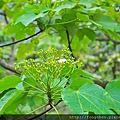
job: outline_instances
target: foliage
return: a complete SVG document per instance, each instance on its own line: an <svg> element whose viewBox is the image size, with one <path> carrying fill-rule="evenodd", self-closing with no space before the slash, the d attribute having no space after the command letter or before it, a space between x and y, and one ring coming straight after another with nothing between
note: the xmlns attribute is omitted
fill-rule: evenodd
<svg viewBox="0 0 120 120"><path fill-rule="evenodd" d="M96 0L72 0L58 0L54 1L50 0L16 0L12 1L1 0L0 5L1 10L0 15L4 16L0 20L0 24L1 28L0 33L0 79L0 114L30 114L32 113L39 114L43 112L42 108L48 106L55 109L58 114L55 106L60 102L63 101L70 110L75 114L120 114L120 106L119 101L120 95L118 92L120 88L119 84L120 80L119 72L120 68L119 64L120 60L120 51L119 47L120 41L120 37L119 32L120 32L119 1L117 0L112 1ZM97 80L106 80L109 82L105 89L93 82ZM118 80L111 81L116 78ZM12 72L5 71L5 69L10 71Z"/></svg>

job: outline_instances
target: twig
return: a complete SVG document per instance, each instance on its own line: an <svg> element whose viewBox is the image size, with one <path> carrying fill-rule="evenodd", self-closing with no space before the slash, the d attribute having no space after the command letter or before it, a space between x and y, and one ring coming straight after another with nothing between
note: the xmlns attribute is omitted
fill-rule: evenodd
<svg viewBox="0 0 120 120"><path fill-rule="evenodd" d="M7 70L8 70L17 74L20 75L20 73L19 73L11 66L4 61L6 60L0 59L0 66L6 69Z"/></svg>
<svg viewBox="0 0 120 120"><path fill-rule="evenodd" d="M116 44L120 44L120 41L118 41L111 39L100 39L98 38L95 40L100 41L107 41L107 42L111 41Z"/></svg>
<svg viewBox="0 0 120 120"><path fill-rule="evenodd" d="M42 32L44 31L42 30L40 30L40 31L28 37L21 40L20 40L13 42L3 45L0 46L1 47L10 46L14 44L16 44L20 42L25 41L35 36L36 36Z"/></svg>
<svg viewBox="0 0 120 120"><path fill-rule="evenodd" d="M71 56L75 59L76 59L74 55L73 54L72 48L71 47L71 43L68 30L66 28L66 32L68 43L68 47L71 53Z"/></svg>
<svg viewBox="0 0 120 120"><path fill-rule="evenodd" d="M0 12L0 15L3 15L6 23L9 24L9 20L8 22L6 14L5 12Z"/></svg>
<svg viewBox="0 0 120 120"><path fill-rule="evenodd" d="M29 119L26 120L33 120L43 115L48 112L52 109L54 108L51 106L49 107L51 108L49 108L43 112ZM62 100L61 99L53 106L57 106Z"/></svg>
<svg viewBox="0 0 120 120"><path fill-rule="evenodd" d="M3 15L4 17L5 13L4 12L0 12L0 15Z"/></svg>
<svg viewBox="0 0 120 120"><path fill-rule="evenodd" d="M6 24L9 24L9 22L7 18L6 14L5 12L4 17Z"/></svg>
<svg viewBox="0 0 120 120"><path fill-rule="evenodd" d="M11 46L11 47L10 60L10 64L13 68L14 64L14 45ZM15 40L12 36L12 42L16 41Z"/></svg>

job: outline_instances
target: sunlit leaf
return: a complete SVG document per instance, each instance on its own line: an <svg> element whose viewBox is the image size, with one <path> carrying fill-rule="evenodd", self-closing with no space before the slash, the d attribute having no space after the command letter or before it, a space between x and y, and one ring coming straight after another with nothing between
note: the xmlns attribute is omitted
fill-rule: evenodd
<svg viewBox="0 0 120 120"><path fill-rule="evenodd" d="M11 104L12 104L12 103L22 92L23 91L18 91L15 89L13 90L11 90L6 93L0 100L0 112L1 114L4 113L5 109Z"/></svg>
<svg viewBox="0 0 120 120"><path fill-rule="evenodd" d="M119 113L120 111L120 91L119 93L120 89L120 80L116 80L114 81L113 81L107 84L106 88L105 89L111 96L115 101L118 108L119 108Z"/></svg>
<svg viewBox="0 0 120 120"><path fill-rule="evenodd" d="M114 100L111 97L106 91L97 85L93 84L86 84L84 85L77 90L72 90L71 88L67 88L63 90L62 94L62 98L63 100L69 108L74 114L84 114L86 112L92 112L96 114L108 114L112 113L110 114L114 113L110 110L111 108L115 110L117 109L117 107Z"/></svg>
<svg viewBox="0 0 120 120"><path fill-rule="evenodd" d="M19 82L20 84L21 80L18 76L8 76L0 80L0 92L1 92L10 88L15 88L18 84Z"/></svg>
<svg viewBox="0 0 120 120"><path fill-rule="evenodd" d="M98 22L97 23L101 25L102 25L103 28L114 31L117 27L117 22L114 21L111 17L107 16L102 16Z"/></svg>
<svg viewBox="0 0 120 120"><path fill-rule="evenodd" d="M26 26L30 23L34 21L36 19L40 17L44 17L45 15L46 14L41 12L37 15L32 12L30 10L29 12L25 12L27 13L23 15L18 18L17 17L16 24L20 22Z"/></svg>

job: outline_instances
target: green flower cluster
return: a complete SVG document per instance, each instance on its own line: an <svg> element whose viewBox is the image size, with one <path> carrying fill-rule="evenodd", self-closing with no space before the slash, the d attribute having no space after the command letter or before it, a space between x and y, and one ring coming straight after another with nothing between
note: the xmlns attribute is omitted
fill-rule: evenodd
<svg viewBox="0 0 120 120"><path fill-rule="evenodd" d="M51 49L45 51L41 50L40 50L36 53L39 57L39 59L37 60L32 59L26 60L25 61L18 64L16 64L16 69L20 71L22 71L22 73L28 76L27 74L29 74L34 77L35 80L40 81L44 79L46 77L50 79L55 79L67 76L69 76L72 71L76 66L78 62L79 61L74 61L74 58L71 57L71 53L68 48L63 48L60 52L56 49L55 48L51 48Z"/></svg>
<svg viewBox="0 0 120 120"><path fill-rule="evenodd" d="M34 59L25 60L25 61L20 63L16 65L16 69L22 72L23 76L24 75L30 80L34 82L37 82L37 86L39 86L40 90L42 86L43 87L45 88L41 90L44 90L47 94L49 97L50 96L55 93L56 93L56 90L61 91L63 86L64 88L68 82L69 79L71 75L76 67L76 65L80 62L78 61L74 61L74 58L71 57L71 52L66 48L64 48L60 51L54 48L52 48L45 51L41 50L36 53L39 59L34 60ZM49 92L49 95L48 94Z"/></svg>

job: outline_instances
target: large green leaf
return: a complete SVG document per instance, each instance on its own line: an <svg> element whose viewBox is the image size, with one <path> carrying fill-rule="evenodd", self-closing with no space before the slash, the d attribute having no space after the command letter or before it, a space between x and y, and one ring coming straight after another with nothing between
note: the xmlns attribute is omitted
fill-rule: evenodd
<svg viewBox="0 0 120 120"><path fill-rule="evenodd" d="M65 26L67 29L69 33L69 35L74 36L76 34L77 28L77 27L74 22L72 23L66 24Z"/></svg>
<svg viewBox="0 0 120 120"><path fill-rule="evenodd" d="M117 106L118 106L118 107L120 111L120 91L119 93L120 89L120 80L116 80L114 81L113 81L107 84L106 88L105 89L111 96L115 101Z"/></svg>
<svg viewBox="0 0 120 120"><path fill-rule="evenodd" d="M98 22L97 23L101 25L102 25L103 28L114 31L118 26L117 22L114 21L111 17L107 16L102 16Z"/></svg>
<svg viewBox="0 0 120 120"><path fill-rule="evenodd" d="M30 23L34 21L36 19L40 17L44 17L46 14L47 13L43 13L41 12L37 15L30 11L27 11L25 14L17 18L16 23L16 24L20 22L24 25L26 26Z"/></svg>
<svg viewBox="0 0 120 120"><path fill-rule="evenodd" d="M6 34L9 35L15 34L16 35L16 39L21 39L25 38L26 34L26 30L25 26L21 23L16 24L10 23L12 24L8 24L5 30Z"/></svg>
<svg viewBox="0 0 120 120"><path fill-rule="evenodd" d="M93 84L94 83L91 79L85 78L78 76L74 78L70 78L73 79L71 84L70 87L71 88L74 90L77 90L82 86L87 83L89 83Z"/></svg>
<svg viewBox="0 0 120 120"><path fill-rule="evenodd" d="M16 37L16 39L19 39L17 40L25 38L26 34L31 35L33 35L35 32L36 27L35 24L30 23L32 24L30 24L26 27L21 23L14 24L12 23L8 25L7 26L5 30L5 31L7 35L12 35L13 33Z"/></svg>
<svg viewBox="0 0 120 120"><path fill-rule="evenodd" d="M13 90L11 90L6 93L0 100L0 114L3 114L6 108L10 106L9 105L13 103L13 102L22 92L23 91L18 91L15 89Z"/></svg>
<svg viewBox="0 0 120 120"><path fill-rule="evenodd" d="M62 98L63 100L73 113L78 114L82 114L86 112L94 112L96 114L107 114L114 113L109 109L113 108L111 109L117 110L117 107L114 100L111 97L103 88L97 85L93 84L88 84L88 83L84 85L77 90L74 90L70 88L65 88L62 92Z"/></svg>
<svg viewBox="0 0 120 120"><path fill-rule="evenodd" d="M15 98L16 99L12 98L13 99L15 99L11 102L11 105L10 103L8 107L7 105L7 109L6 107L4 114L18 114L19 112L16 110L19 104L22 104L25 100L26 102L26 93L22 94L19 94L19 96ZM16 95L18 93L17 91ZM21 114L22 113L20 113L20 114Z"/></svg>
<svg viewBox="0 0 120 120"><path fill-rule="evenodd" d="M82 68L78 68L75 70L74 71L72 74L73 78L75 74L76 76L76 73L79 77L80 76L88 78L94 78L94 76L90 73L85 70L80 69Z"/></svg>
<svg viewBox="0 0 120 120"><path fill-rule="evenodd" d="M8 76L0 80L0 92L1 92L10 88L15 88L18 84L19 82L20 84L21 80L18 76Z"/></svg>
<svg viewBox="0 0 120 120"><path fill-rule="evenodd" d="M95 40L96 36L95 32L91 29L87 28L84 28L83 30L85 35L91 40Z"/></svg>

